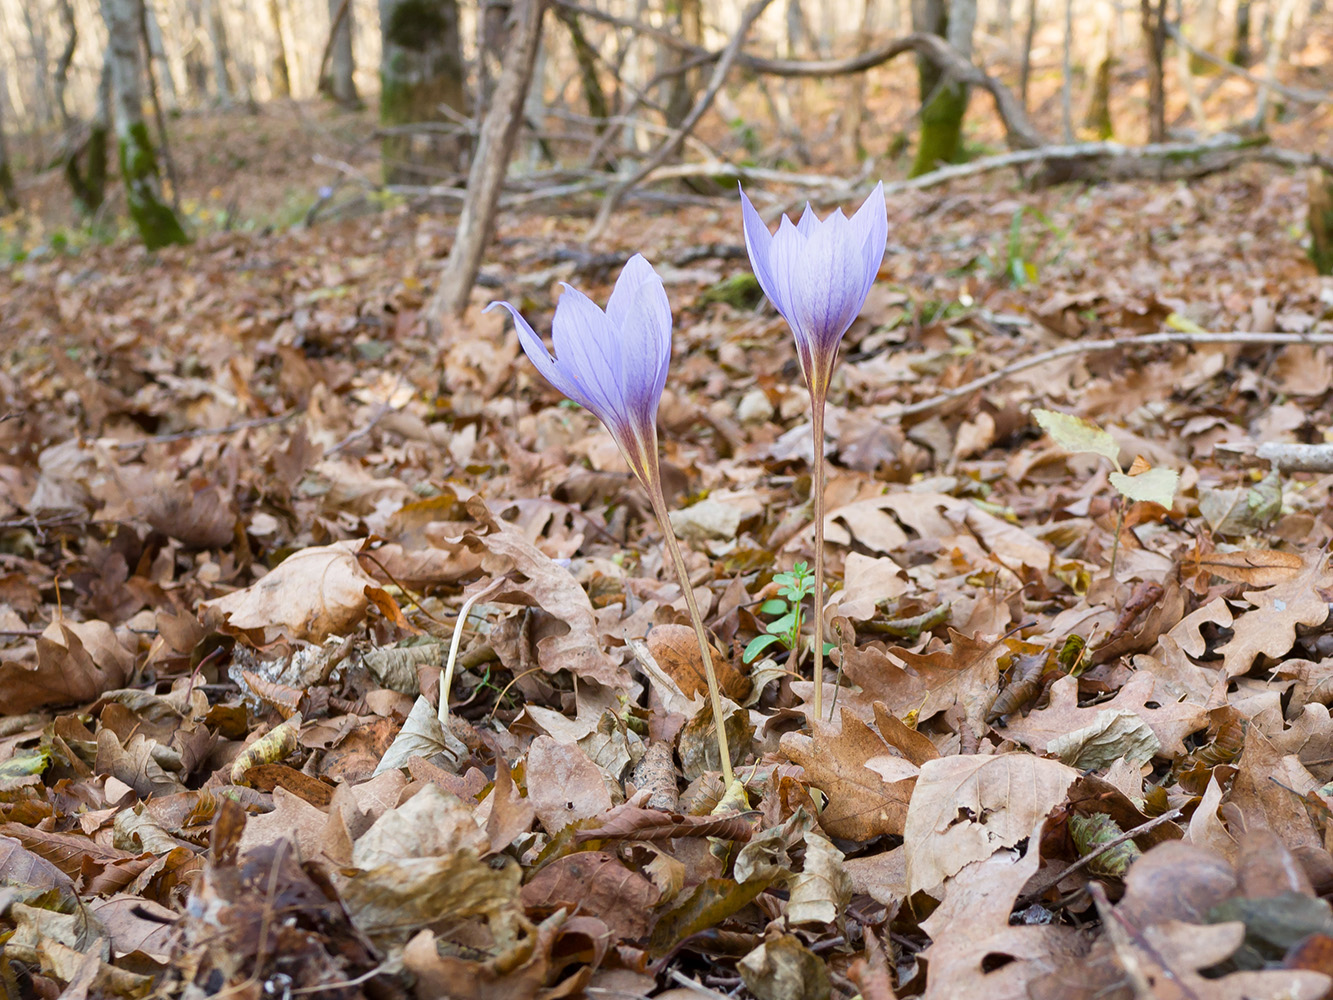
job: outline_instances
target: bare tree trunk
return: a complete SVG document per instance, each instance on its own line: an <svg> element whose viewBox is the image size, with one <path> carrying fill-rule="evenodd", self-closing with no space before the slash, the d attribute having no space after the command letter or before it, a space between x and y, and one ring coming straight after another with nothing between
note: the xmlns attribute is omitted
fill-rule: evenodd
<svg viewBox="0 0 1333 1000"><path fill-rule="evenodd" d="M57 0L57 12L66 37L65 44L56 62L53 77L55 103L63 126L68 128L72 121L67 104L66 94L68 82L68 73L77 47L78 35L73 6L71 0Z"/></svg>
<svg viewBox="0 0 1333 1000"><path fill-rule="evenodd" d="M111 116L111 72L112 58L109 48L104 53L96 104L87 140L82 147L71 149L65 163L65 175L81 213L85 215L94 215L104 202L108 159L108 144ZM80 168L80 158L86 158L86 171Z"/></svg>
<svg viewBox="0 0 1333 1000"><path fill-rule="evenodd" d="M236 87L231 65L230 49L223 12L221 6L222 0L206 0L208 32L212 47L214 60L213 75L216 96L220 104L227 105L235 101Z"/></svg>
<svg viewBox="0 0 1333 1000"><path fill-rule="evenodd" d="M147 48L149 53L150 63L156 63L160 69L160 82L165 106L171 110L179 106L179 97L171 62L166 53L164 38L154 5L153 0L144 0L144 18Z"/></svg>
<svg viewBox="0 0 1333 1000"><path fill-rule="evenodd" d="M1110 140L1114 133L1109 104L1114 55L1117 14L1114 0L1105 0L1098 4L1098 18L1094 28L1094 49L1089 61L1092 79L1092 88L1084 119L1084 127L1094 132L1100 140Z"/></svg>
<svg viewBox="0 0 1333 1000"><path fill-rule="evenodd" d="M361 102L354 81L355 62L352 43L354 32L354 24L351 0L329 0L330 28L326 60L321 60L320 92L326 94L343 107L359 107Z"/></svg>
<svg viewBox="0 0 1333 1000"><path fill-rule="evenodd" d="M1240 67L1247 67L1251 65L1253 57L1251 46L1251 0L1239 0L1236 11L1235 36L1233 47L1229 55L1229 61Z"/></svg>
<svg viewBox="0 0 1333 1000"><path fill-rule="evenodd" d="M1028 93L1031 71L1031 54L1037 26L1037 0L1028 0L1027 13L1027 22L1024 43L1021 58L1019 92L1019 99L1023 109L1027 110Z"/></svg>
<svg viewBox="0 0 1333 1000"><path fill-rule="evenodd" d="M918 76L922 103L920 136L911 176L918 176L946 164L958 161L962 153L962 123L969 98L968 85L950 79L930 60L918 57ZM943 36L966 60L971 58L977 0L915 0L912 6L914 31Z"/></svg>
<svg viewBox="0 0 1333 1000"><path fill-rule="evenodd" d="M610 108L598 74L597 65L597 51L584 33L577 13L565 7L559 6L554 9L554 14L568 29L579 72L581 85L589 115L597 120L610 118ZM604 121L594 126L600 136L607 127ZM605 162L610 165L609 159Z"/></svg>
<svg viewBox="0 0 1333 1000"><path fill-rule="evenodd" d="M865 117L866 85L866 74L855 74L849 84L847 128L845 134L845 152L848 157L859 160L865 156L865 150L860 139ZM858 34L858 48L863 51L868 49L874 36L878 10L878 0L864 0L863 14Z"/></svg>
<svg viewBox="0 0 1333 1000"><path fill-rule="evenodd" d="M494 92L491 106L482 125L467 184L467 195L459 217L456 238L442 273L440 286L429 306L429 314L436 323L449 316L460 316L465 309L485 251L491 237L498 201L521 122L521 111L532 76L540 41L545 0L517 0L512 10L513 28L510 33L510 47Z"/></svg>
<svg viewBox="0 0 1333 1000"><path fill-rule="evenodd" d="M440 105L453 109L460 116L465 113L465 69L462 56L458 0L380 0L382 42L380 124L391 127L441 120ZM457 137L411 133L389 133L382 141L381 152L386 180L395 183L417 183L431 180L442 172L458 168L463 144ZM521 116L521 106L513 112Z"/></svg>
<svg viewBox="0 0 1333 1000"><path fill-rule="evenodd" d="M1295 5L1295 0L1278 0L1270 22L1270 28L1265 57L1265 75L1269 83L1276 81L1278 64L1282 50L1286 43ZM1270 96L1270 86L1266 84L1260 87L1257 96L1255 114L1251 124L1256 131L1264 128L1266 121Z"/></svg>
<svg viewBox="0 0 1333 1000"><path fill-rule="evenodd" d="M701 83L701 70L695 68L672 77L665 111L666 123L673 128L678 128L685 119L693 105ZM668 0L668 16L674 15L676 29L684 40L695 46L701 46L703 41L701 0ZM688 59L680 50L672 49L667 52L665 61L668 66L678 66Z"/></svg>
<svg viewBox="0 0 1333 1000"><path fill-rule="evenodd" d="M1065 0L1064 30L1062 52L1062 75L1061 98L1062 126L1065 143L1072 143L1075 138L1072 117L1072 66L1073 0Z"/></svg>
<svg viewBox="0 0 1333 1000"><path fill-rule="evenodd" d="M29 35L33 61L34 102L33 113L36 124L43 125L51 119L51 104L49 88L51 80L49 73L46 27L41 10L33 3L27 2L20 5Z"/></svg>
<svg viewBox="0 0 1333 1000"><path fill-rule="evenodd" d="M1166 35L1166 0L1140 0L1141 26L1149 57L1149 141L1155 143L1166 142L1166 136L1164 59Z"/></svg>
<svg viewBox="0 0 1333 1000"><path fill-rule="evenodd" d="M1177 44L1177 72L1186 94L1187 104L1196 127L1200 132L1206 134L1209 128L1202 101L1194 82L1193 65L1190 54L1184 45ZM1180 27L1181 38L1185 37L1185 21L1183 0L1175 0L1176 20Z"/></svg>
<svg viewBox="0 0 1333 1000"><path fill-rule="evenodd" d="M208 33L205 26L206 14L201 3L185 3L186 40L182 54L186 91L196 103L207 97L210 72L208 66Z"/></svg>
<svg viewBox="0 0 1333 1000"><path fill-rule="evenodd" d="M142 103L139 34L140 17L139 0L102 0L102 12L109 36L108 54L114 95L118 159L130 213L146 246L155 249L174 243L186 243L186 237L173 211L162 201L157 161L142 114Z"/></svg>
<svg viewBox="0 0 1333 1000"><path fill-rule="evenodd" d="M15 184L7 150L7 146L3 124L3 118L5 110L5 98L7 91L3 77L4 67L0 65L0 197L9 210L17 210L19 206Z"/></svg>
<svg viewBox="0 0 1333 1000"><path fill-rule="evenodd" d="M276 47L272 63L271 84L273 95L278 98L289 98L291 94L291 78L283 30L283 20L280 0L269 0L268 9L276 41Z"/></svg>
<svg viewBox="0 0 1333 1000"><path fill-rule="evenodd" d="M153 109L159 137L162 160L171 190L171 203L174 210L179 211L179 182L169 144L169 139L153 66L152 47L149 26L149 0L139 0L140 35L147 58L145 64L145 75L149 90L150 103Z"/></svg>

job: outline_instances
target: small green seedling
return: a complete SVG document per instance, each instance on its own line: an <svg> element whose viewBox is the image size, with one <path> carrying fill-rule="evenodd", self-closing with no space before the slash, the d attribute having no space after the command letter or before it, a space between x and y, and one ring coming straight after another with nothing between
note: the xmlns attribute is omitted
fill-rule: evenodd
<svg viewBox="0 0 1333 1000"><path fill-rule="evenodd" d="M813 590L814 582L806 562L800 562L794 565L791 572L775 574L773 579L779 586L779 597L763 601L758 610L760 614L780 616L766 626L766 632L758 636L748 644L743 654L743 662L750 663L764 650L777 642L789 650L795 648L800 639L803 603Z"/></svg>
<svg viewBox="0 0 1333 1000"><path fill-rule="evenodd" d="M1140 457L1126 474L1119 462L1120 447L1112 435L1091 421L1054 411L1039 409L1033 411L1034 420L1066 451L1096 454L1107 459L1116 468L1109 476L1110 483L1128 503L1143 501L1156 503L1170 510L1180 476L1175 470L1151 467ZM1110 569L1114 571L1125 507L1122 502L1117 522Z"/></svg>

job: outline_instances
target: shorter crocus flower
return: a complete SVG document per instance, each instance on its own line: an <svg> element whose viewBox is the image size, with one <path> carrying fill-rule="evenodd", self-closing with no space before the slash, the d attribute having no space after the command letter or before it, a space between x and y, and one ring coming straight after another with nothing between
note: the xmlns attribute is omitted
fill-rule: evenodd
<svg viewBox="0 0 1333 1000"><path fill-rule="evenodd" d="M824 595L824 482L823 437L825 403L839 344L861 310L883 260L887 238L887 214L882 182L849 220L838 210L821 222L808 203L796 225L784 216L775 235L771 233L742 189L741 193L744 235L752 267L762 289L792 330L802 371L811 399L814 440L813 500L815 529L815 587L813 595L815 628L814 715L822 718L824 624L822 614Z"/></svg>
<svg viewBox="0 0 1333 1000"><path fill-rule="evenodd" d="M627 262L618 279L604 311L574 287L565 284L552 323L554 357L515 306L508 302L493 302L486 308L504 307L512 316L524 351L536 367L555 388L596 415L612 435L630 467L647 492L683 591L703 658L716 729L724 781L730 788L733 778L722 707L708 641L694 597L685 563L670 523L663 492L657 448L657 413L667 374L671 350L672 316L661 278L642 255L636 254Z"/></svg>

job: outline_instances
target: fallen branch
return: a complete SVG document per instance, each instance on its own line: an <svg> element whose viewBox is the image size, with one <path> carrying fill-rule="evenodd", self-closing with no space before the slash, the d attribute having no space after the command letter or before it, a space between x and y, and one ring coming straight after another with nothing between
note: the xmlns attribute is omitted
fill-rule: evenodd
<svg viewBox="0 0 1333 1000"><path fill-rule="evenodd" d="M1208 63L1231 75L1240 77L1259 87L1267 87L1294 101L1316 105L1333 101L1333 95L1326 92L1307 90L1289 87L1261 78L1241 67L1192 44L1183 34L1177 24L1170 23L1166 25L1167 35L1191 55Z"/></svg>
<svg viewBox="0 0 1333 1000"><path fill-rule="evenodd" d="M1256 454L1259 459L1268 461L1274 467L1284 472L1300 472L1333 473L1333 444L1297 444L1270 442L1259 445Z"/></svg>
<svg viewBox="0 0 1333 1000"><path fill-rule="evenodd" d="M1333 346L1333 334L1306 334L1263 332L1163 332L1143 336L1073 342L1023 359L959 386L918 402L881 411L876 415L882 420L894 420L935 409L949 402L992 385L1020 372L1054 361L1083 354L1166 345L1226 345L1230 344L1282 346L1301 344L1320 346Z"/></svg>
<svg viewBox="0 0 1333 1000"><path fill-rule="evenodd" d="M1019 905L1035 899L1071 875L1079 871L1106 852L1173 820L1179 817L1182 812L1181 807L1176 807L1133 828L1104 843L1098 844L1096 849L1078 859L1057 873L1034 877L1029 883L1035 887L1026 891L1021 898Z"/></svg>

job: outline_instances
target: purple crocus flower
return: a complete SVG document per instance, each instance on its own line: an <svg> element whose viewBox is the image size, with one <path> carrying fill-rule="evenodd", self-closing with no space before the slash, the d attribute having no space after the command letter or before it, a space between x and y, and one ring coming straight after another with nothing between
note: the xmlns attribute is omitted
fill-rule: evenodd
<svg viewBox="0 0 1333 1000"><path fill-rule="evenodd" d="M741 191L744 235L752 266L761 288L792 329L803 374L813 398L825 399L839 343L859 313L882 263L887 241L887 211L881 182L850 220L838 209L821 223L808 203L796 225L783 215L777 234L771 234L747 196Z"/></svg>
<svg viewBox="0 0 1333 1000"><path fill-rule="evenodd" d="M500 305L511 313L525 353L552 385L597 416L613 436L625 458L646 491L679 580L699 644L705 670L725 785L730 789L734 781L720 695L707 638L695 600L689 574L670 523L663 492L657 450L657 411L666 380L671 350L672 315L661 278L643 256L636 254L626 263L604 310L566 283L552 320L555 357L513 304L502 301L489 304L486 311Z"/></svg>
<svg viewBox="0 0 1333 1000"><path fill-rule="evenodd" d="M741 192L744 234L752 268L763 290L793 331L799 360L811 399L814 449L812 493L815 536L815 576L812 600L815 627L813 716L822 719L824 625L822 611L824 600L824 408L840 341L861 310L883 260L887 237L887 211L881 182L850 220L838 210L821 222L808 203L797 224L784 215L777 233L772 235L742 188Z"/></svg>
<svg viewBox="0 0 1333 1000"><path fill-rule="evenodd" d="M525 353L548 381L563 394L595 414L613 436L630 467L650 491L658 471L656 418L670 360L672 319L669 303L660 277L642 255L636 254L627 262L616 283L605 312L580 291L565 283L552 323L555 358L515 306L505 301L491 303L486 311L499 306L507 309L513 318Z"/></svg>

